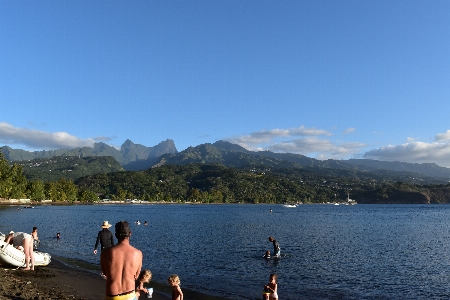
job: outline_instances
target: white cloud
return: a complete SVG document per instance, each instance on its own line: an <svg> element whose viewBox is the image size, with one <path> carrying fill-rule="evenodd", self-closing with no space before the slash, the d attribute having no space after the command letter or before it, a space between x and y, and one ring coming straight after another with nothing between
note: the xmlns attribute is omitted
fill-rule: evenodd
<svg viewBox="0 0 450 300"><path fill-rule="evenodd" d="M321 136L319 135L331 136L331 133L327 131L313 128L306 128L302 125L301 127L288 129L280 129L264 130L257 132L250 133L249 135L245 135L237 137L227 139L228 141L244 145L259 144L270 143L274 140L280 138L286 138L300 136Z"/></svg>
<svg viewBox="0 0 450 300"><path fill-rule="evenodd" d="M438 143L411 142L399 145L391 145L368 151L362 157L379 160L392 161L398 161L414 163L435 163L438 165L446 167L450 167L450 143Z"/></svg>
<svg viewBox="0 0 450 300"><path fill-rule="evenodd" d="M268 150L276 152L284 152L297 153L305 155L313 154L318 159L342 159L354 154L360 151L360 150L367 145L360 143L339 143L328 140L313 138L306 138L302 139L297 139L285 142L274 144L268 147L267 151Z"/></svg>
<svg viewBox="0 0 450 300"><path fill-rule="evenodd" d="M437 134L435 137L435 141L450 141L450 130L445 131L447 132L441 134Z"/></svg>
<svg viewBox="0 0 450 300"><path fill-rule="evenodd" d="M4 122L0 122L0 143L7 144L23 145L30 148L42 150L43 149L47 150L54 149L69 149L79 147L93 147L94 139L81 139L64 132L53 132L53 133L29 129L23 128L18 128Z"/></svg>
<svg viewBox="0 0 450 300"><path fill-rule="evenodd" d="M101 136L97 136L99 137L95 137L91 139L97 142L109 142L113 140L113 138L111 137Z"/></svg>
<svg viewBox="0 0 450 300"><path fill-rule="evenodd" d="M357 129L353 128L349 128L345 130L344 133L344 134L348 134L353 132Z"/></svg>
<svg viewBox="0 0 450 300"><path fill-rule="evenodd" d="M317 136L333 136L330 132L325 130L313 128L306 128L302 125L301 127L290 129L282 129L264 130L246 135L226 139L227 141L238 144L243 147L249 150L256 151L267 150L275 152L286 152L312 156L321 159L330 159L328 158L341 159L346 158L361 151L366 145L361 143L342 143L333 141L326 139L321 139ZM293 138L295 137L304 137L302 138Z"/></svg>
<svg viewBox="0 0 450 300"><path fill-rule="evenodd" d="M390 145L371 150L363 154L363 157L377 160L392 161L397 161L413 163L434 163L440 166L446 167L450 167L450 130L448 130L444 133L438 134L434 137L435 142L428 143L417 141L414 138L408 137L406 143L398 145Z"/></svg>

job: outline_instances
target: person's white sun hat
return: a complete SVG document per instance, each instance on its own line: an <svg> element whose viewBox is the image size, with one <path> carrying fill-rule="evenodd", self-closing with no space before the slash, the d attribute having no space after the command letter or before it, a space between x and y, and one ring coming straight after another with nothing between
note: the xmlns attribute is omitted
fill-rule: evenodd
<svg viewBox="0 0 450 300"><path fill-rule="evenodd" d="M103 228L108 228L112 226L108 221L104 221L102 225L100 226Z"/></svg>

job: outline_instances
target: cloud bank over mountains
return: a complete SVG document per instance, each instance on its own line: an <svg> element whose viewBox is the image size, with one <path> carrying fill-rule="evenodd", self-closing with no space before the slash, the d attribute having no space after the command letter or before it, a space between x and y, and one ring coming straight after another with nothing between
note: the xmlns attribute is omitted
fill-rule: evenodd
<svg viewBox="0 0 450 300"><path fill-rule="evenodd" d="M308 128L302 126L297 128L265 130L237 137L224 139L230 142L237 144L249 150L256 151L268 150L274 152L286 152L306 155L319 159L342 159L357 154L367 145L362 143L354 142L348 143L332 141L328 139L334 135L330 132L325 130L313 128ZM354 132L354 128L349 128L344 133ZM329 138L320 138L320 136L324 136Z"/></svg>
<svg viewBox="0 0 450 300"><path fill-rule="evenodd" d="M434 142L428 143L408 139L407 143L396 145L389 145L366 151L367 145L359 142L344 142L333 140L333 134L326 130L301 126L297 128L264 130L238 136L223 139L236 144L249 150L256 151L268 150L274 152L286 152L299 154L320 159L347 159L353 157L361 157L370 159L390 161L398 161L414 163L433 163L445 167L450 167L450 130L435 135ZM24 146L29 149L41 150L70 149L78 147L92 147L96 141L108 142L112 139L105 137L88 138L83 139L65 132L48 132L24 128L18 128L4 122L0 122L0 145L17 145ZM350 128L345 130L342 134L350 134L357 129Z"/></svg>
<svg viewBox="0 0 450 300"><path fill-rule="evenodd" d="M0 122L0 143L5 144L23 145L28 148L40 150L69 149L79 147L93 147L95 140L91 138L86 139L82 139L64 132L48 132L16 127L4 122Z"/></svg>
<svg viewBox="0 0 450 300"><path fill-rule="evenodd" d="M435 163L438 165L445 167L450 167L450 130L448 130L444 133L438 134L434 137L434 142L428 143L412 140L404 144L398 145L390 145L365 152L363 157L377 160L398 161L421 163Z"/></svg>
<svg viewBox="0 0 450 300"><path fill-rule="evenodd" d="M450 167L450 130L436 135L433 143L428 143L412 140L404 144L398 145L390 145L371 150L365 151L368 145L358 142L341 142L330 139L334 134L324 130L301 126L300 128L265 130L238 137L228 138L227 141L238 144L246 149L255 151L268 150L275 152L287 152L301 154L319 159L347 159L352 156L377 160L409 162L412 163L433 163L445 167ZM355 128L348 128L342 133L349 134L355 131Z"/></svg>

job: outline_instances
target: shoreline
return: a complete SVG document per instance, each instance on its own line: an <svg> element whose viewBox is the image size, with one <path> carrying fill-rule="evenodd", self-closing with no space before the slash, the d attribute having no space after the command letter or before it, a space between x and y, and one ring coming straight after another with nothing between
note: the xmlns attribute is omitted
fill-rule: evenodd
<svg viewBox="0 0 450 300"><path fill-rule="evenodd" d="M71 259L67 259L60 257L53 257L49 265L36 267L34 271L27 271L4 265L0 265L0 276L3 278L0 281L0 300L6 299L27 300L45 299L76 300L97 300L105 298L105 280L100 276L100 272L98 266L89 269L78 266L88 265L93 267L94 265ZM154 289L152 300L171 300L171 287L167 284L151 281L145 285ZM210 296L183 288L184 299L209 300L229 300L225 298ZM147 299L145 295L141 295L140 299Z"/></svg>
<svg viewBox="0 0 450 300"><path fill-rule="evenodd" d="M17 206L25 208L32 208L33 206L60 205L58 206L71 205L179 205L183 204L194 205L218 205L237 204L241 205L245 204L249 204L254 205L253 203L212 203L190 202L180 202L158 201L147 201L137 202L115 201L109 201L105 202L101 201L97 202L85 202L79 201L69 202L65 201L57 202L48 201L44 202L39 201L21 202L11 202L7 200L0 200L0 206ZM268 205L278 205L276 204L266 204ZM260 203L265 204L267 203Z"/></svg>
<svg viewBox="0 0 450 300"><path fill-rule="evenodd" d="M51 263L47 266L42 266L36 267L34 271L26 271L7 266L2 266L0 270L0 275L3 279L0 282L0 299L20 299L29 300L33 299L90 300L97 300L105 298L105 281L100 275L88 270L73 267L57 259L52 259ZM153 299L158 300L170 300L169 296L158 288L154 288ZM147 298L141 296L140 299Z"/></svg>
<svg viewBox="0 0 450 300"><path fill-rule="evenodd" d="M7 265L0 264L0 300L9 299L22 300L45 300L49 299L96 300L105 298L105 281L100 275L100 267L101 266L80 260L59 256L55 253L49 253L52 257L50 264L47 266L37 266L34 271L26 271ZM152 287L154 291L152 299L159 300L171 300L172 288L165 282L150 281L145 287ZM230 300L230 298L209 295L188 289L182 286L182 289L185 299L208 300ZM56 205L95 205L97 204L66 203L32 203L37 206ZM0 207L18 207L18 209L27 206L22 203L0 203ZM146 295L142 295L139 299L146 299Z"/></svg>

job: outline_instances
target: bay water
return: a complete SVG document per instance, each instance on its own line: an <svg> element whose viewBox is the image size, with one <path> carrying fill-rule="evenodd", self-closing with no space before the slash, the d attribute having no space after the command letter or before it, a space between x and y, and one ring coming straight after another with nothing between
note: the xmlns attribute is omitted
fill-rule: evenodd
<svg viewBox="0 0 450 300"><path fill-rule="evenodd" d="M7 234L10 230L31 232L33 226L37 226L41 242L40 251L93 264L99 265L99 254L94 255L93 250L97 234L103 221L108 220L112 225L121 220L127 220L132 228L131 244L141 250L144 256L143 267L152 271L154 281L165 283L168 276L175 273L180 276L182 288L186 288L207 294L232 299L262 299L263 285L267 283L272 272L278 274L279 299L450 299L450 205L444 205L301 205L295 208L286 208L280 205L199 205L157 204L103 205L44 205L29 209L19 206L0 207L0 232ZM265 250L274 251L268 239L272 235L281 245L281 258L263 259ZM62 235L58 241L55 237L58 232ZM139 220L141 225L134 224Z"/></svg>

